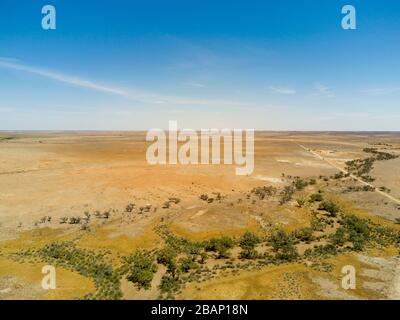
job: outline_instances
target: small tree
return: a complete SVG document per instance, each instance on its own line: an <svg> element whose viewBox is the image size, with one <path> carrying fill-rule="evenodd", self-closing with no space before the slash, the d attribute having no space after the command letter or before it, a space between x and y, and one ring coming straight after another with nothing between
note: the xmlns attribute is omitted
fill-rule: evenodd
<svg viewBox="0 0 400 320"><path fill-rule="evenodd" d="M155 272L157 271L157 265L153 263L153 260L150 253L144 250L140 250L129 256L124 258L124 273L127 274L126 278L130 281L137 284L139 288L149 289Z"/></svg>
<svg viewBox="0 0 400 320"><path fill-rule="evenodd" d="M336 230L335 234L331 235L330 239L333 244L338 246L342 246L345 244L346 240L346 231L344 227L340 227Z"/></svg>
<svg viewBox="0 0 400 320"><path fill-rule="evenodd" d="M175 259L177 255L177 252L172 248L168 246L158 251L156 255L157 262L166 266L171 262L171 260Z"/></svg>
<svg viewBox="0 0 400 320"><path fill-rule="evenodd" d="M273 249L276 253L276 258L280 260L282 260L291 261L296 259L298 255L296 248L294 246L293 242L293 238L283 230L279 230L275 232L274 232L271 237L269 241Z"/></svg>
<svg viewBox="0 0 400 320"><path fill-rule="evenodd" d="M242 250L240 253L240 257L246 259L254 259L258 257L258 253L255 249L256 246L260 241L259 237L252 233L247 231L241 238L239 243Z"/></svg>
<svg viewBox="0 0 400 320"><path fill-rule="evenodd" d="M254 249L256 245L260 242L260 240L258 236L251 232L248 231L241 237L240 242L240 247L243 249Z"/></svg>
<svg viewBox="0 0 400 320"><path fill-rule="evenodd" d="M226 236L223 236L219 238L213 238L205 242L204 246L206 251L213 251L218 253L219 254L218 258L225 258L229 257L229 249L233 248L234 244L234 242L231 238Z"/></svg>
<svg viewBox="0 0 400 320"><path fill-rule="evenodd" d="M310 200L308 201L313 202L321 202L323 199L323 195L320 193L314 193L316 194L312 194L310 197Z"/></svg>
<svg viewBox="0 0 400 320"><path fill-rule="evenodd" d="M334 202L330 201L324 201L322 202L321 202L318 209L327 211L330 215L330 216L335 217L340 210L340 209Z"/></svg>
<svg viewBox="0 0 400 320"><path fill-rule="evenodd" d="M292 198L295 191L293 186L285 186L283 190L281 191L281 195L280 204L282 205L290 201Z"/></svg>

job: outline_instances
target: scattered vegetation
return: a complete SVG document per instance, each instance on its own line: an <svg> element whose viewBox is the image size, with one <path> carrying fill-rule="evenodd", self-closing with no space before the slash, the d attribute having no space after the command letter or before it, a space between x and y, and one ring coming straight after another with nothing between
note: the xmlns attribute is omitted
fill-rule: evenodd
<svg viewBox="0 0 400 320"><path fill-rule="evenodd" d="M263 199L268 198L275 195L277 193L277 189L275 187L269 186L264 186L262 187L257 187L252 189L251 192L252 193L257 196L260 200L265 200Z"/></svg>
<svg viewBox="0 0 400 320"><path fill-rule="evenodd" d="M362 159L357 159L350 161L346 162L346 170L351 173L359 177L366 182L373 182L375 179L369 175L373 167L375 161L383 161L398 158L398 155L393 154L379 151L375 148L364 148L363 151L367 153L372 154L372 156Z"/></svg>
<svg viewBox="0 0 400 320"><path fill-rule="evenodd" d="M280 204L282 205L292 200L293 194L294 196L295 191L294 187L290 185L291 186L285 186L281 193L280 192L281 197L279 201Z"/></svg>
<svg viewBox="0 0 400 320"><path fill-rule="evenodd" d="M55 242L40 249L36 250L30 250L22 251L17 254L20 257L37 257L46 262L53 265L63 267L76 272L86 277L93 279L97 290L96 293L87 295L83 298L88 299L113 300L122 298L122 293L120 287L120 274L113 268L112 264L105 260L107 252L96 253L93 251L79 248L72 242Z"/></svg>

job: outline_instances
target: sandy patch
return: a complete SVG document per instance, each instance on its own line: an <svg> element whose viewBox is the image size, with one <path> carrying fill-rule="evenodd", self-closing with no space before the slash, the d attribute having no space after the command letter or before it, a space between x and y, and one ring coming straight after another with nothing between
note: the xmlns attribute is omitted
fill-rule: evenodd
<svg viewBox="0 0 400 320"><path fill-rule="evenodd" d="M273 183L284 183L284 180L281 178L272 177L268 176L257 175L255 178L259 180L265 181Z"/></svg>
<svg viewBox="0 0 400 320"><path fill-rule="evenodd" d="M199 217L206 213L208 210L206 209L204 210L200 210L193 215L190 219L194 219Z"/></svg>
<svg viewBox="0 0 400 320"><path fill-rule="evenodd" d="M320 290L319 290L318 294L322 296L337 299L354 300L358 300L358 298L345 292L341 291L339 285L328 279L323 277L311 277L311 280L316 284L320 286Z"/></svg>

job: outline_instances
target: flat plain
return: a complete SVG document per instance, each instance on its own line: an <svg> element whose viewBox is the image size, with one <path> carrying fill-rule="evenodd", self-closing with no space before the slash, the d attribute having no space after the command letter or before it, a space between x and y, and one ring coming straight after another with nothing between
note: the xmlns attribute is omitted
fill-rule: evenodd
<svg viewBox="0 0 400 320"><path fill-rule="evenodd" d="M0 137L0 299L272 299L400 299L400 227L400 133L257 132L255 143L255 170L250 176L236 176L234 165L149 165L145 158L147 144L144 132L1 132ZM47 264L55 265L57 272L57 289L45 291L41 286L41 267ZM342 268L347 265L355 266L356 274L356 289L346 289L342 285Z"/></svg>

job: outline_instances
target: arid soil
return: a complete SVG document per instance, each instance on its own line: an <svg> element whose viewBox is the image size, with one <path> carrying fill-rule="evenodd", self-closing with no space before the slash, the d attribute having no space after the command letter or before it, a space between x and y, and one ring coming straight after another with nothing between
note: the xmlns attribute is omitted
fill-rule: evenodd
<svg viewBox="0 0 400 320"><path fill-rule="evenodd" d="M118 269L121 258L139 249L155 251L163 247L164 240L159 231L160 226L167 227L172 234L199 243L216 237L227 236L238 241L247 230L263 238L278 228L290 233L299 228L307 228L320 207L308 200L311 195L320 192L327 200L336 202L343 213L355 215L394 230L399 230L400 212L400 158L375 161L369 174L373 179L370 190L366 190L361 177L348 174L348 161L370 157L365 147L400 157L400 133L305 133L257 132L255 144L255 171L249 176L235 176L235 165L151 165L146 162L146 148L145 133L111 132L20 133L2 132L0 136L0 299L78 299L96 290L93 279L67 267L57 267L58 287L52 291L43 290L40 285L44 260L36 257L15 258L15 254L28 249L39 249L54 242L71 241L79 248L96 251L109 250L111 264ZM215 257L212 252L204 264L196 263L198 269L207 269L206 275L198 279L194 276L173 293L175 299L399 299L400 281L399 248L392 244L367 245L360 251L343 250L339 253L322 259L299 259L278 264L262 263L260 256L268 253L270 246L261 242L256 248L259 258L252 260L241 259L238 245L230 249L230 258ZM168 268L159 264L149 288L141 288L122 276L120 287L124 299L148 299L169 298L173 295L161 295L160 283ZM313 232L317 240L296 243L296 248L301 257L307 249L327 243L340 226L341 220L332 217L331 229ZM347 291L341 287L342 265L355 265L357 272L357 289ZM300 180L308 182L305 186L297 187L289 200L282 203L282 190ZM275 192L264 199L259 197L254 188L269 187Z"/></svg>

